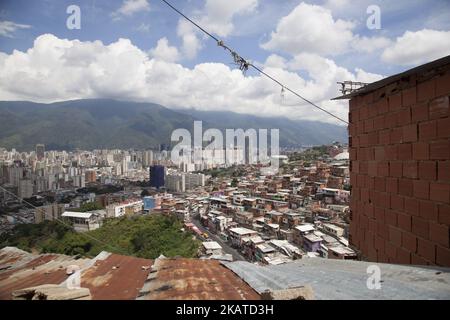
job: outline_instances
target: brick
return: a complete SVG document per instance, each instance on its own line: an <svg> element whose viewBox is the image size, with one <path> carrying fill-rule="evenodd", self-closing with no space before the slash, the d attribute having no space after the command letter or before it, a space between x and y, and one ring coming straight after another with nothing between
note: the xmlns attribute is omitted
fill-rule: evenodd
<svg viewBox="0 0 450 320"><path fill-rule="evenodd" d="M449 95L450 93L450 72L447 72L446 74L441 77L437 79L436 84L436 95L438 96L445 95Z"/></svg>
<svg viewBox="0 0 450 320"><path fill-rule="evenodd" d="M399 126L403 126L407 125L411 123L411 108L409 107L404 107L399 111L397 121Z"/></svg>
<svg viewBox="0 0 450 320"><path fill-rule="evenodd" d="M404 162L403 163L403 177L415 179L418 177L418 162L416 161L406 161Z"/></svg>
<svg viewBox="0 0 450 320"><path fill-rule="evenodd" d="M411 264L414 265L430 265L431 263L427 260L422 257L419 256L419 255L412 253L411 256Z"/></svg>
<svg viewBox="0 0 450 320"><path fill-rule="evenodd" d="M430 200L443 202L448 203L450 203L450 184L431 182L430 185Z"/></svg>
<svg viewBox="0 0 450 320"><path fill-rule="evenodd" d="M390 208L391 205L390 200L390 194L386 192L380 192L378 198L379 205L384 208Z"/></svg>
<svg viewBox="0 0 450 320"><path fill-rule="evenodd" d="M402 105L405 106L409 106L415 104L417 100L417 87L415 86L408 89L403 90L402 93ZM392 95L391 97L389 97L391 100ZM390 108L391 110L391 106L390 104Z"/></svg>
<svg viewBox="0 0 450 320"><path fill-rule="evenodd" d="M429 150L430 154L430 159L443 160L448 160L450 157L450 141L448 139L444 140L434 141L430 142Z"/></svg>
<svg viewBox="0 0 450 320"><path fill-rule="evenodd" d="M402 234L401 230L390 226L389 229L389 241L398 247L402 246L401 245L402 238Z"/></svg>
<svg viewBox="0 0 450 320"><path fill-rule="evenodd" d="M386 182L385 178L381 177L375 177L375 190L384 192L386 188Z"/></svg>
<svg viewBox="0 0 450 320"><path fill-rule="evenodd" d="M402 144L398 145L398 159L401 160L411 160L412 158L412 145L408 143L406 144Z"/></svg>
<svg viewBox="0 0 450 320"><path fill-rule="evenodd" d="M390 161L389 165L390 171L390 176L393 177L402 177L403 173L402 172L402 162L396 161Z"/></svg>
<svg viewBox="0 0 450 320"><path fill-rule="evenodd" d="M403 211L404 207L404 201L403 197L400 196L395 194L392 194L390 197L390 207L395 210Z"/></svg>
<svg viewBox="0 0 450 320"><path fill-rule="evenodd" d="M398 117L399 111L393 111L395 112L390 112L390 113L385 115L385 124L386 128L393 128L397 127L398 123ZM428 116L428 108L427 110L427 118Z"/></svg>
<svg viewBox="0 0 450 320"><path fill-rule="evenodd" d="M436 246L431 242L430 241L419 238L418 241L418 249L417 251L419 255L432 262L433 264L436 260Z"/></svg>
<svg viewBox="0 0 450 320"><path fill-rule="evenodd" d="M413 181L415 180L407 179L399 179L399 194L406 196L413 196Z"/></svg>
<svg viewBox="0 0 450 320"><path fill-rule="evenodd" d="M369 176L377 176L378 162L376 161L369 161L368 164L368 172Z"/></svg>
<svg viewBox="0 0 450 320"><path fill-rule="evenodd" d="M397 247L391 243L390 242L386 242L385 245L385 252L389 259L389 262L393 262L396 261L397 253Z"/></svg>
<svg viewBox="0 0 450 320"><path fill-rule="evenodd" d="M389 111L392 111L400 109L402 106L402 94L400 93L396 94L395 94L388 97L388 107Z"/></svg>
<svg viewBox="0 0 450 320"><path fill-rule="evenodd" d="M384 214L385 216L385 210L383 208L379 207L375 207L374 210L374 215L377 223L379 222L384 223L385 219Z"/></svg>
<svg viewBox="0 0 450 320"><path fill-rule="evenodd" d="M419 124L419 140L424 141L428 141L436 138L437 134L437 122L436 120L433 120L429 121L423 122Z"/></svg>
<svg viewBox="0 0 450 320"><path fill-rule="evenodd" d="M420 217L425 219L428 221L438 221L438 208L437 204L431 201L421 200L420 199L419 206L419 213Z"/></svg>
<svg viewBox="0 0 450 320"><path fill-rule="evenodd" d="M434 98L436 93L435 88L436 90L436 84L435 79L432 79L418 84L417 89L417 101L422 101L429 100Z"/></svg>
<svg viewBox="0 0 450 320"><path fill-rule="evenodd" d="M382 115L375 118L374 119L374 130L378 130L377 131L385 128L385 117Z"/></svg>
<svg viewBox="0 0 450 320"><path fill-rule="evenodd" d="M412 219L412 217L408 214L402 213L398 213L397 219L398 227L404 231L411 231Z"/></svg>
<svg viewBox="0 0 450 320"><path fill-rule="evenodd" d="M395 194L398 193L398 179L396 178L387 178L386 181L386 192Z"/></svg>
<svg viewBox="0 0 450 320"><path fill-rule="evenodd" d="M411 107L411 119L413 123L416 123L420 121L424 121L429 119L429 111L428 102L421 102Z"/></svg>
<svg viewBox="0 0 450 320"><path fill-rule="evenodd" d="M436 180L437 174L437 166L435 161L420 161L418 164L418 175L419 179L426 180Z"/></svg>
<svg viewBox="0 0 450 320"><path fill-rule="evenodd" d="M403 142L413 142L417 141L418 137L418 128L417 124L412 124L403 127Z"/></svg>
<svg viewBox="0 0 450 320"><path fill-rule="evenodd" d="M450 136L450 117L446 118L437 120L437 137L440 138L449 138Z"/></svg>
<svg viewBox="0 0 450 320"><path fill-rule="evenodd" d="M387 113L389 110L388 102L388 98L383 98L385 99L380 99L376 104L377 110L377 114L379 115Z"/></svg>
<svg viewBox="0 0 450 320"><path fill-rule="evenodd" d="M430 147L429 143L425 142L415 142L417 143L413 143L412 148L413 159L416 160L428 160L430 156Z"/></svg>
<svg viewBox="0 0 450 320"><path fill-rule="evenodd" d="M385 147L376 147L375 149L374 156L376 160L384 160L386 158L385 153Z"/></svg>
<svg viewBox="0 0 450 320"><path fill-rule="evenodd" d="M411 253L405 249L401 248L398 248L396 253L397 253L396 263L403 264L410 264L411 262Z"/></svg>
<svg viewBox="0 0 450 320"><path fill-rule="evenodd" d="M406 197L404 200L404 208L405 212L411 215L419 216L419 200L415 198Z"/></svg>
<svg viewBox="0 0 450 320"><path fill-rule="evenodd" d="M386 145L390 143L390 129L386 129L378 132L379 136L378 140L380 145Z"/></svg>
<svg viewBox="0 0 450 320"><path fill-rule="evenodd" d="M397 212L393 210L388 209L384 211L386 212L385 213L384 218L385 216L385 221L386 225L391 226L397 226L397 218L398 214Z"/></svg>
<svg viewBox="0 0 450 320"><path fill-rule="evenodd" d="M439 246L437 246L436 251L436 264L438 264L440 266L444 266L449 267L450 265L450 249Z"/></svg>
<svg viewBox="0 0 450 320"><path fill-rule="evenodd" d="M429 229L430 240L435 242L445 247L449 247L450 246L449 235L449 228L448 226L430 221L429 223L430 231Z"/></svg>
<svg viewBox="0 0 450 320"><path fill-rule="evenodd" d="M373 119L368 119L364 121L364 132L370 132L374 130L374 124Z"/></svg>
<svg viewBox="0 0 450 320"><path fill-rule="evenodd" d="M416 253L417 251L417 237L414 235L410 233L406 232L402 232L402 247L413 253Z"/></svg>
<svg viewBox="0 0 450 320"><path fill-rule="evenodd" d="M381 162L379 162L377 166L377 175L382 177L386 177L389 176L389 162L385 161Z"/></svg>
<svg viewBox="0 0 450 320"><path fill-rule="evenodd" d="M388 145L390 146L385 146L385 159L388 160L397 160L398 158L397 146L395 145Z"/></svg>
<svg viewBox="0 0 450 320"><path fill-rule="evenodd" d="M429 226L428 221L419 217L413 216L412 219L412 233L424 239L428 239L429 237Z"/></svg>
<svg viewBox="0 0 450 320"><path fill-rule="evenodd" d="M378 236L376 236L375 239L375 249L376 249L380 252L384 252L385 246L385 240L382 238Z"/></svg>
<svg viewBox="0 0 450 320"><path fill-rule="evenodd" d="M444 97L440 97L435 99L430 102L429 107L429 118L432 119L444 118L449 116L449 98L450 97L446 96Z"/></svg>
<svg viewBox="0 0 450 320"><path fill-rule="evenodd" d="M447 225L450 225L450 205L446 205L440 204L438 206L438 219L439 223Z"/></svg>
<svg viewBox="0 0 450 320"><path fill-rule="evenodd" d="M401 128L393 128L390 132L390 143L393 144L401 143L403 139L403 129Z"/></svg>
<svg viewBox="0 0 450 320"><path fill-rule="evenodd" d="M418 180L414 180L413 183L413 193L414 197L420 198L423 199L429 199L429 183L428 181Z"/></svg>

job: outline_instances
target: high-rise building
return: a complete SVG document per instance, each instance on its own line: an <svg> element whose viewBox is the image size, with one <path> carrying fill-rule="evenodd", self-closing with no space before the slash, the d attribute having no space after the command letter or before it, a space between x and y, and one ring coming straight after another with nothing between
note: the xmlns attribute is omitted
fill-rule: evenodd
<svg viewBox="0 0 450 320"><path fill-rule="evenodd" d="M38 160L40 161L44 159L45 157L45 145L43 144L37 144L36 147L36 155Z"/></svg>
<svg viewBox="0 0 450 320"><path fill-rule="evenodd" d="M85 173L85 182L87 183L91 183L96 182L96 171L94 170L87 170Z"/></svg>
<svg viewBox="0 0 450 320"><path fill-rule="evenodd" d="M33 193L33 185L32 180L28 179L23 179L19 181L18 190L18 197L22 199L32 197Z"/></svg>
<svg viewBox="0 0 450 320"><path fill-rule="evenodd" d="M152 187L159 188L164 186L165 180L165 167L161 165L152 165L154 166L150 166L150 186Z"/></svg>

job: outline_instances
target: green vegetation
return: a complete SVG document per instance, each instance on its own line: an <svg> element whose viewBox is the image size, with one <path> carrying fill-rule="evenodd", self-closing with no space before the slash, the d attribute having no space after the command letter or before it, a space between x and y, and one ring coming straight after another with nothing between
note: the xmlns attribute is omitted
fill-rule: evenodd
<svg viewBox="0 0 450 320"><path fill-rule="evenodd" d="M308 162L317 160L324 157L328 156L328 152L327 150L328 146L324 145L320 146L316 146L299 153L294 153L289 156L289 162L298 161L304 161Z"/></svg>
<svg viewBox="0 0 450 320"><path fill-rule="evenodd" d="M80 208L75 209L71 209L71 211L80 212L86 212L96 210L100 210L105 208L97 202L92 202L90 203L86 203L82 204Z"/></svg>
<svg viewBox="0 0 450 320"><path fill-rule="evenodd" d="M14 246L27 251L35 249L43 253L59 253L69 255L78 255L92 257L104 250L115 253L153 259L162 254L169 257L179 256L186 257L194 257L198 250L200 242L194 239L192 235L181 231L182 225L176 218L159 215L150 215L152 216L126 217L118 219L107 219L101 228L85 233L77 233L59 223L49 220L39 224L29 224L19 225L13 229L11 233L0 236L0 247ZM93 239L100 239L101 243Z"/></svg>

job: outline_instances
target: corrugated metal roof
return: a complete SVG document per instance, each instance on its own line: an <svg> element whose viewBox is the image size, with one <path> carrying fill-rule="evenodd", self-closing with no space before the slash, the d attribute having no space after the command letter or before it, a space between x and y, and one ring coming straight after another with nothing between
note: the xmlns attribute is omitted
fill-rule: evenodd
<svg viewBox="0 0 450 320"><path fill-rule="evenodd" d="M101 253L102 256L97 257L89 268L82 273L81 282L81 287L85 287L90 289L91 295L93 300L130 300L135 299L147 278L153 261L148 259L113 254Z"/></svg>
<svg viewBox="0 0 450 320"><path fill-rule="evenodd" d="M82 269L89 260L87 259L75 259L66 255L48 254L36 255L19 250L19 249L6 247L0 250L0 300L6 300L11 299L12 292L16 290L46 284L59 284L67 279L66 268L71 265L77 265Z"/></svg>
<svg viewBox="0 0 450 320"><path fill-rule="evenodd" d="M274 290L291 288L309 284L313 288L316 299L363 299L367 300L376 299L403 299L407 300L428 299L450 299L450 269L434 267L419 267L403 265L384 264L356 261L315 258L305 258L294 262L272 266L258 266L244 261L228 262L221 262L240 277L259 293L263 292L268 289ZM380 267L381 273L381 289L368 289L367 282L370 275L367 271L367 267L374 264Z"/></svg>
<svg viewBox="0 0 450 320"><path fill-rule="evenodd" d="M138 299L147 300L164 300L169 299L192 300L259 300L260 296L247 284L241 279L228 269L215 260L189 259L165 259L156 259L154 269L150 274L147 282L142 289L142 296Z"/></svg>

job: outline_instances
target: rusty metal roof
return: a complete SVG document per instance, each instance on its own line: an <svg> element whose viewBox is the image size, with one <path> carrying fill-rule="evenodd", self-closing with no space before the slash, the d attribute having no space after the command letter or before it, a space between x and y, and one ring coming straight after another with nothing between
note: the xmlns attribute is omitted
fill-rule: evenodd
<svg viewBox="0 0 450 320"><path fill-rule="evenodd" d="M152 260L128 256L113 254L103 253L103 257L94 259L93 264L82 273L81 282L81 287L85 287L90 289L91 295L93 300L127 300L136 299L140 290L148 276L152 264Z"/></svg>
<svg viewBox="0 0 450 320"><path fill-rule="evenodd" d="M14 248L7 247L0 250L0 300L6 300L11 299L12 292L19 289L47 284L59 284L67 279L66 268L70 265L77 265L82 269L90 259L75 259L69 256L54 254L46 254L36 255Z"/></svg>
<svg viewBox="0 0 450 320"><path fill-rule="evenodd" d="M137 299L148 300L164 300L168 299L193 300L260 300L259 294L233 272L215 260L188 259L182 258L173 259L165 258L158 258L155 263L145 285L141 291L141 296Z"/></svg>

